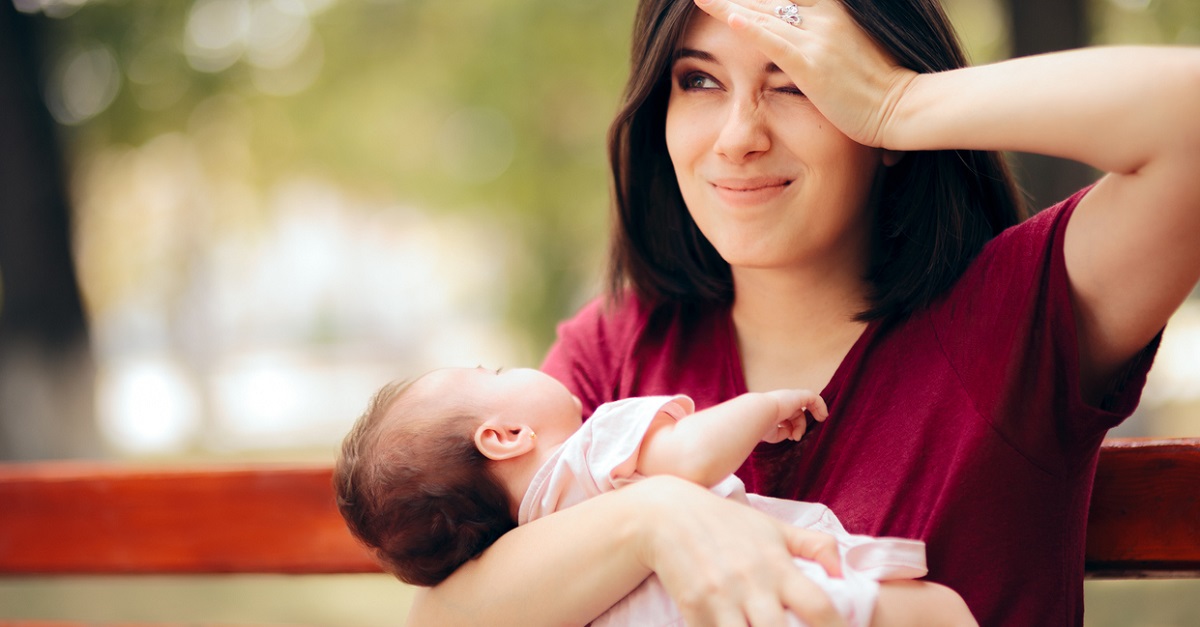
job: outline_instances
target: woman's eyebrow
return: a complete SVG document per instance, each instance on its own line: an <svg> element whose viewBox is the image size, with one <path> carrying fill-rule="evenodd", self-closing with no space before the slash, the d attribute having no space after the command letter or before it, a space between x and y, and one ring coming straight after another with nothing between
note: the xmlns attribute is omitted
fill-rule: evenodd
<svg viewBox="0 0 1200 627"><path fill-rule="evenodd" d="M705 51L687 48L681 48L676 56L676 60L686 58L715 63L718 62L715 56L710 53Z"/></svg>
<svg viewBox="0 0 1200 627"><path fill-rule="evenodd" d="M719 63L718 59L712 54L706 51L688 48L681 48L676 56L676 60L687 58L713 63ZM763 68L764 72L770 74L780 73L783 71L773 62L768 61Z"/></svg>

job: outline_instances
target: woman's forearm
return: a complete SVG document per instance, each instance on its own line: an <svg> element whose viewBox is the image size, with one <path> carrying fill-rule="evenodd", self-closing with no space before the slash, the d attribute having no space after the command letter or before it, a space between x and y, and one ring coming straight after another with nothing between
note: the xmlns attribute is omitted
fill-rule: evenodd
<svg viewBox="0 0 1200 627"><path fill-rule="evenodd" d="M566 509L512 531L475 561L470 562L441 584L418 595L409 617L409 625L571 625L588 623L654 572L689 624L702 624L721 616L781 616L785 606L812 627L840 625L838 615L827 595L796 568L792 556L814 560L835 576L841 573L836 541L826 534L791 526L742 504L721 498L695 484L669 475L649 478Z"/></svg>
<svg viewBox="0 0 1200 627"><path fill-rule="evenodd" d="M493 625L546 625L585 624L623 597L650 574L640 554L640 520L654 485L644 482L594 498L508 532L478 558L469 562L438 586L418 592L407 623L412 626Z"/></svg>
<svg viewBox="0 0 1200 627"><path fill-rule="evenodd" d="M1100 47L1019 58L1004 62L915 77L906 87L882 133L882 147L899 150L970 149L1031 152L1077 160L1107 172L1133 173L1174 148L1193 150L1200 140L1200 49L1157 47Z"/></svg>

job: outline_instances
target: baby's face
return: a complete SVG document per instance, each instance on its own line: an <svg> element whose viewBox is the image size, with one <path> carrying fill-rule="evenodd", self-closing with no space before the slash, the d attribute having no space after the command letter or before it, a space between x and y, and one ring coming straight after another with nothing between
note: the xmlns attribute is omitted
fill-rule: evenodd
<svg viewBox="0 0 1200 627"><path fill-rule="evenodd" d="M582 422L581 402L554 378L537 370L525 368L492 370L479 368L447 368L430 372L417 381L412 391L428 398L459 404L472 413L502 416L516 423L529 425L542 438L564 439L579 428Z"/></svg>

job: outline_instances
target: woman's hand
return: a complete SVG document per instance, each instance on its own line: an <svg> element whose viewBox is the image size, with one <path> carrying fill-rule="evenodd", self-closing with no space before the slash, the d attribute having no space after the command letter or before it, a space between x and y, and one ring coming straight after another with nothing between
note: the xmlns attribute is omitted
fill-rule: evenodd
<svg viewBox="0 0 1200 627"><path fill-rule="evenodd" d="M893 59L857 25L837 0L796 0L799 24L791 25L776 15L777 8L788 5L788 0L695 0L696 5L713 17L726 23L777 65L810 100L825 117L851 139L868 146L890 148L887 140L891 116L897 103L917 73L897 65Z"/></svg>
<svg viewBox="0 0 1200 627"><path fill-rule="evenodd" d="M840 561L833 537L787 525L744 505L722 499L690 482L667 476L656 476L621 490L643 490L646 518L636 552L644 565L654 571L679 607L688 626L783 626L788 610L813 627L844 625L827 595L794 567L793 555L819 562L832 575L840 575Z"/></svg>
<svg viewBox="0 0 1200 627"><path fill-rule="evenodd" d="M588 500L512 530L474 560L469 561L437 587L418 590L408 618L408 625L555 625L588 623L631 591L651 573L657 574L690 626L772 627L785 625L785 607L813 627L843 625L826 594L799 573L792 560L793 555L817 561L832 575L840 575L840 560L832 536L791 527L745 505L720 498L696 484L671 476L654 476Z"/></svg>

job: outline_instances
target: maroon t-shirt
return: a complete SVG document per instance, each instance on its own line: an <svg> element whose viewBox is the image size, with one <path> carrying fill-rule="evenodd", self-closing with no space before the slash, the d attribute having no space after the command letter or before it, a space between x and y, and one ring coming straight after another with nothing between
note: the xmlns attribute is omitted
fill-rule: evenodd
<svg viewBox="0 0 1200 627"><path fill-rule="evenodd" d="M828 421L814 426L799 443L761 444L737 473L754 493L826 504L853 533L914 538L926 541L930 578L958 591L983 625L1082 625L1086 515L1099 447L1104 433L1131 413L1136 405L1157 345L1157 340L1131 363L1100 409L1083 402L1079 388L1077 339L1063 254L1063 234L1082 192L993 238L950 291L928 308L897 322L871 322L821 393L831 409ZM747 392L728 306L666 304L650 308L631 300L611 311L594 301L562 326L543 366L581 398L587 415L601 403L631 396L681 393L691 395L700 409Z"/></svg>

